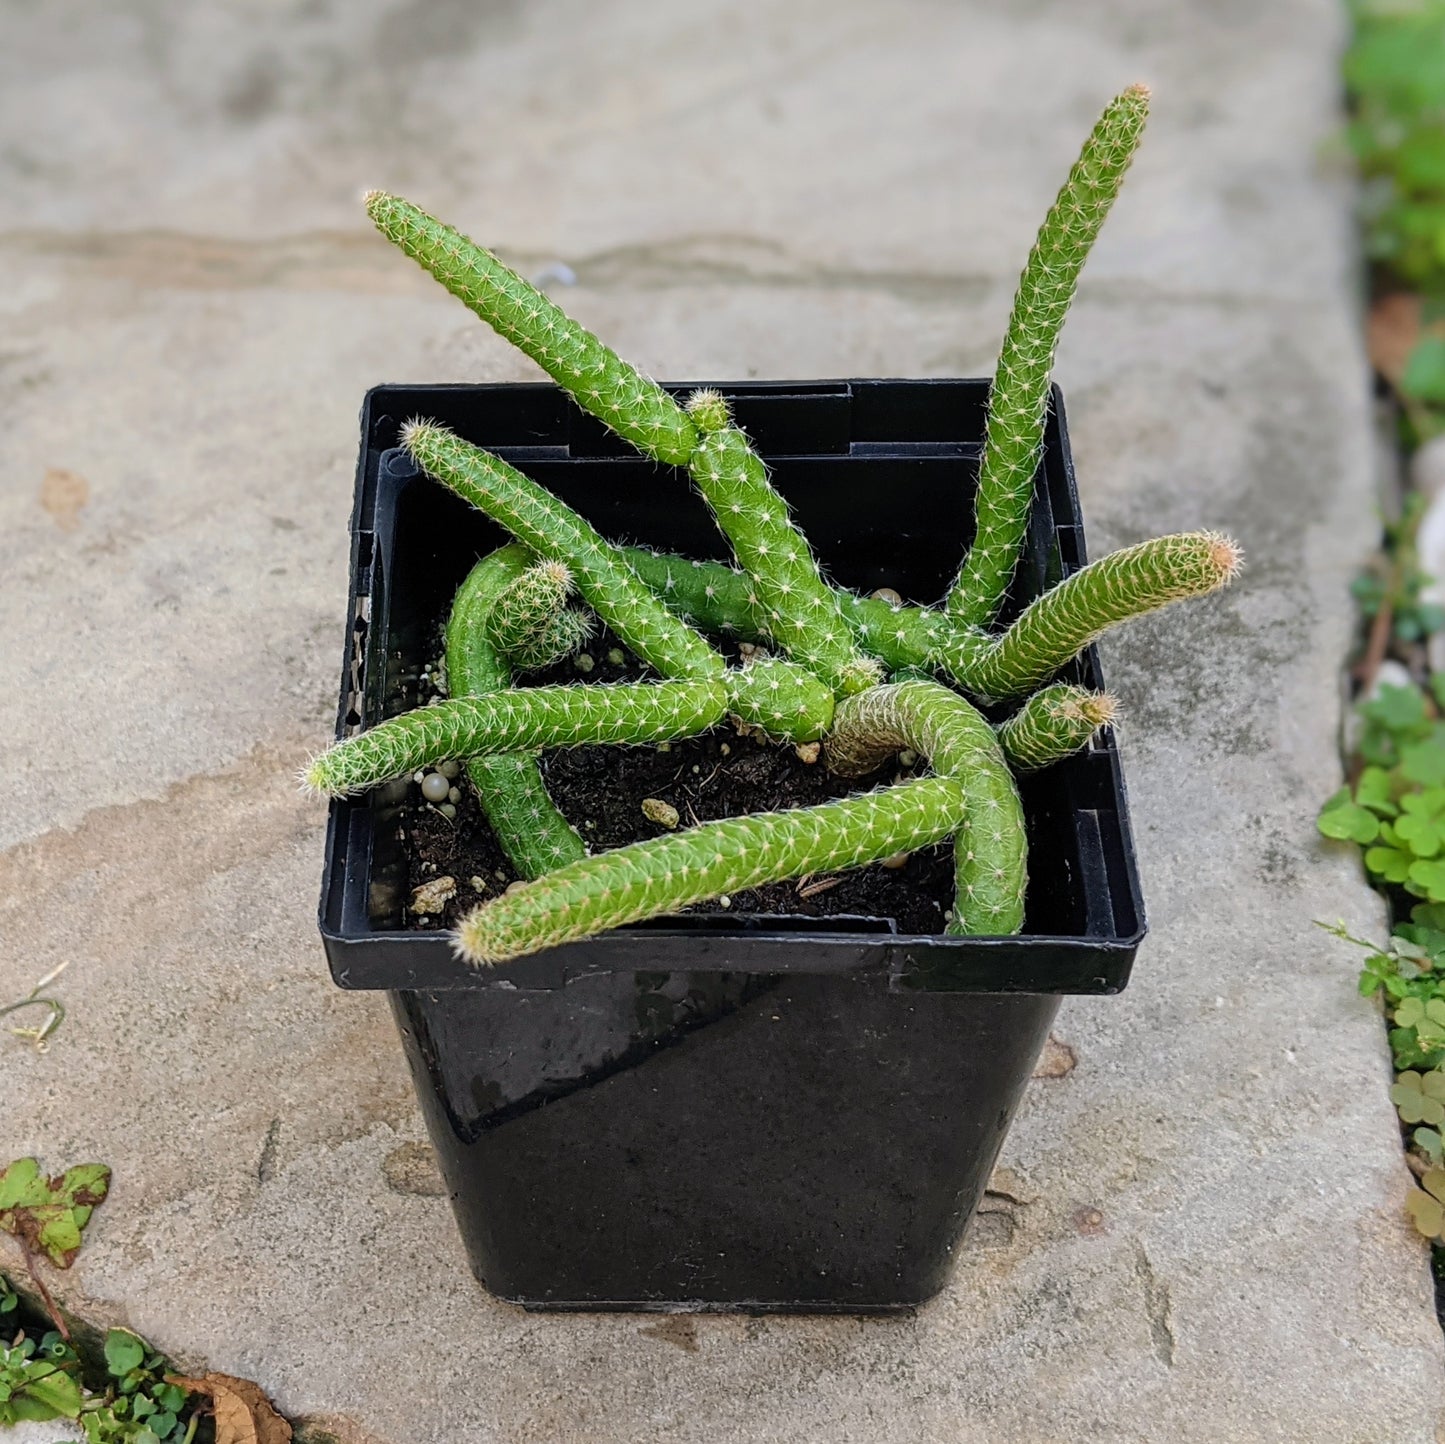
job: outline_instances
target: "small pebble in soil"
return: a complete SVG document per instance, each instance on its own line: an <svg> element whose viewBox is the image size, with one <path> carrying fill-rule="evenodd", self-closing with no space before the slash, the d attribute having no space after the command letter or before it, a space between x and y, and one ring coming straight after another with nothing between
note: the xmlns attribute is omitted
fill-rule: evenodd
<svg viewBox="0 0 1445 1444"><path fill-rule="evenodd" d="M880 865L886 868L895 870L906 866L910 855L906 852L898 852L882 860Z"/></svg>
<svg viewBox="0 0 1445 1444"><path fill-rule="evenodd" d="M454 786L449 789L447 797L448 802L454 805L459 804L461 800L461 791L458 787Z"/></svg>
<svg viewBox="0 0 1445 1444"><path fill-rule="evenodd" d="M457 808L455 804L451 802L444 802L439 805L437 810L445 817L453 821L457 816Z"/></svg>
<svg viewBox="0 0 1445 1444"><path fill-rule="evenodd" d="M725 757L731 755L731 748L730 744L724 742L719 745L719 754Z"/></svg>
<svg viewBox="0 0 1445 1444"><path fill-rule="evenodd" d="M459 776L461 769L461 763L456 760L448 760L439 764L436 770L443 776L449 780L454 780Z"/></svg>
<svg viewBox="0 0 1445 1444"><path fill-rule="evenodd" d="M915 766L918 760L918 754L914 751L910 749L902 749L897 756L897 761L900 767L904 769L910 769Z"/></svg>
<svg viewBox="0 0 1445 1444"><path fill-rule="evenodd" d="M664 800L650 797L642 800L641 811L648 820L668 830L675 830L679 826L680 816L677 808Z"/></svg>
<svg viewBox="0 0 1445 1444"><path fill-rule="evenodd" d="M577 670L584 673L592 672L596 662L590 654L584 652L577 655L574 661L574 665Z"/></svg>
<svg viewBox="0 0 1445 1444"><path fill-rule="evenodd" d="M893 588L884 586L876 589L870 594L873 599L887 602L891 606L898 607L903 605L903 599L900 593Z"/></svg>
<svg viewBox="0 0 1445 1444"><path fill-rule="evenodd" d="M434 803L443 801L448 797L450 786L448 779L438 771L426 775L422 781L421 786L422 795L427 800Z"/></svg>
<svg viewBox="0 0 1445 1444"><path fill-rule="evenodd" d="M727 909L731 908L732 903L730 896L726 894L722 894L717 898L717 903L720 908Z"/></svg>
<svg viewBox="0 0 1445 1444"><path fill-rule="evenodd" d="M527 885L526 880L518 879L508 884L505 890L505 894L511 894L524 889Z"/></svg>
<svg viewBox="0 0 1445 1444"><path fill-rule="evenodd" d="M660 753L669 753L672 749L671 744L665 741L658 744L656 750Z"/></svg>
<svg viewBox="0 0 1445 1444"><path fill-rule="evenodd" d="M415 888L412 893L412 910L419 914L432 914L442 912L447 901L455 894L457 887L455 878L451 876L440 876Z"/></svg>
<svg viewBox="0 0 1445 1444"><path fill-rule="evenodd" d="M821 754L821 743L816 741L797 744L794 749L795 753L800 760L806 764L813 764L817 762Z"/></svg>
<svg viewBox="0 0 1445 1444"><path fill-rule="evenodd" d="M615 666L621 665L625 660L625 655L621 649L615 647L608 650L606 658L609 663Z"/></svg>

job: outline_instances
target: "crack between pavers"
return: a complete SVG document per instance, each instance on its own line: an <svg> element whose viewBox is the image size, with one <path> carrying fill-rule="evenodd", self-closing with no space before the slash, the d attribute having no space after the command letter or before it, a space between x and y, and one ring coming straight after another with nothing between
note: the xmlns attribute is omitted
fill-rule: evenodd
<svg viewBox="0 0 1445 1444"><path fill-rule="evenodd" d="M253 240L162 230L68 232L36 229L0 232L0 252L78 263L104 278L115 278L156 289L304 289L403 294L429 291L432 283L418 271L398 266L386 243L368 233L321 230ZM850 267L796 256L766 238L725 234L689 234L658 243L628 243L567 260L581 287L604 291L644 284L654 290L716 285L741 289L879 293L910 302L946 303L980 299L1015 283L1014 274ZM1309 304L1306 299L1243 291L1196 291L1149 285L1133 279L1083 281L1080 298L1101 305L1163 305L1237 310L1262 308L1287 313ZM504 258L525 275L557 262L557 255L503 249ZM713 248L734 253L725 257L698 253Z"/></svg>

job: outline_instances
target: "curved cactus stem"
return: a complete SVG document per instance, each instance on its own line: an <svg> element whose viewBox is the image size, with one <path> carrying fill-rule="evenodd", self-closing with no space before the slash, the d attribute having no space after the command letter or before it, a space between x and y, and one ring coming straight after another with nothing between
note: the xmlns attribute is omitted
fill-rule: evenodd
<svg viewBox="0 0 1445 1444"><path fill-rule="evenodd" d="M668 609L706 633L747 641L767 640L767 629L757 618L757 595L753 581L743 572L722 563L696 561L680 556L656 552L646 548L624 547L621 554L644 583L658 596Z"/></svg>
<svg viewBox="0 0 1445 1444"><path fill-rule="evenodd" d="M335 796L348 795L439 761L583 744L658 742L696 735L720 720L728 707L728 691L721 678L655 683L534 687L450 699L394 717L323 752L306 770L305 782L316 791Z"/></svg>
<svg viewBox="0 0 1445 1444"><path fill-rule="evenodd" d="M985 626L993 619L1013 573L1025 530L1048 404L1050 374L1062 324L1074 295L1082 267L1122 183L1147 118L1149 91L1134 85L1106 106L1042 225L1021 276L989 399L987 426L975 508L975 538L945 605L950 615L965 625Z"/></svg>
<svg viewBox="0 0 1445 1444"><path fill-rule="evenodd" d="M825 582L805 537L791 520L786 503L769 482L765 466L741 430L727 422L726 409L716 392L697 392L690 405L703 433L689 463L689 471L730 543L741 568L751 580L758 600L758 617L765 622L769 635L790 655L843 696L874 686L882 676L876 661L859 652L841 615L837 593Z"/></svg>
<svg viewBox="0 0 1445 1444"><path fill-rule="evenodd" d="M472 911L460 924L454 942L461 957L477 964L497 963L762 883L863 864L957 835L957 915L950 930L975 934L1016 932L1022 921L1024 831L1017 795L991 728L973 707L935 682L913 680L868 690L839 703L828 747L861 772L905 742L929 753L940 774L820 806L716 821L583 859Z"/></svg>
<svg viewBox="0 0 1445 1444"><path fill-rule="evenodd" d="M724 675L728 693L728 710L749 724L760 727L770 735L802 743L824 738L834 717L835 703L831 689L798 664L775 658L760 658L745 666L730 670Z"/></svg>
<svg viewBox="0 0 1445 1444"><path fill-rule="evenodd" d="M1108 628L1178 600L1206 595L1230 582L1241 567L1242 551L1232 539L1210 531L1159 537L1112 554L1082 568L1029 605L1008 630L995 640L976 632L951 669L958 683L981 697L1000 699L1024 693L1047 679Z"/></svg>
<svg viewBox="0 0 1445 1444"><path fill-rule="evenodd" d="M449 692L454 697L501 691L511 686L510 668L495 640L499 632L530 644L549 627L542 608L546 605L563 606L570 579L558 575L556 562L531 567L531 557L523 546L512 544L479 561L457 591L446 629L446 663ZM585 844L549 796L536 757L528 753L469 759L465 769L501 848L522 876L530 878L587 854Z"/></svg>
<svg viewBox="0 0 1445 1444"><path fill-rule="evenodd" d="M452 294L541 367L583 407L651 458L685 466L696 442L694 426L673 398L568 316L547 297L485 249L405 199L374 190L365 197L366 211L381 233L430 272Z"/></svg>
<svg viewBox="0 0 1445 1444"><path fill-rule="evenodd" d="M952 778L928 777L817 807L751 815L712 822L589 857L478 907L461 920L454 941L459 955L476 965L498 963L764 883L863 864L944 839L958 828L965 808L964 789Z"/></svg>
<svg viewBox="0 0 1445 1444"><path fill-rule="evenodd" d="M957 781L965 794L965 812L955 838L955 907L948 933L1002 935L1016 933L1022 925L1026 874L1024 821L1018 793L993 730L979 712L960 696L932 680L916 679L882 686L841 702L824 751L829 767L843 775L862 775L906 745L928 757L935 772Z"/></svg>
<svg viewBox="0 0 1445 1444"><path fill-rule="evenodd" d="M1055 684L1036 693L1012 716L995 729L1005 756L1015 771L1037 770L1060 760L1084 748L1099 728L1113 722L1117 714L1117 701L1111 695L1068 684Z"/></svg>
<svg viewBox="0 0 1445 1444"><path fill-rule="evenodd" d="M412 421L403 428L402 445L429 474L502 525L537 554L567 564L577 589L592 608L637 655L668 677L718 677L724 669L723 659L695 632L669 612L631 570L617 548L600 536L584 518L511 466L435 423Z"/></svg>

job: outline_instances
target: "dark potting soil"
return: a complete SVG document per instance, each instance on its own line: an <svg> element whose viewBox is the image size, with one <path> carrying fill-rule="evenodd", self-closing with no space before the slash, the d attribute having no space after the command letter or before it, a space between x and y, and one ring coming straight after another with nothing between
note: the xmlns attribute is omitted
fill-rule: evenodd
<svg viewBox="0 0 1445 1444"><path fill-rule="evenodd" d="M742 734L725 722L704 735L667 744L630 747L594 746L551 750L542 756L542 771L554 800L595 852L660 835L668 830L643 815L643 799L661 800L677 809L682 827L720 818L813 805L911 777L893 761L865 778L834 777L821 761L806 762L794 747ZM946 844L915 851L901 867L869 866L761 886L731 895L729 909L733 915L867 916L894 919L901 934L942 933L953 890L953 850ZM456 884L441 913L405 910L405 926L416 931L450 927L480 901L498 896L519 876L502 853L464 774L455 783L461 794L453 820L425 800L414 782L401 816L410 891L449 876ZM587 646L594 665L585 674L570 660L524 679L529 683L641 681L653 675L606 633ZM717 914L722 908L716 899L686 910Z"/></svg>

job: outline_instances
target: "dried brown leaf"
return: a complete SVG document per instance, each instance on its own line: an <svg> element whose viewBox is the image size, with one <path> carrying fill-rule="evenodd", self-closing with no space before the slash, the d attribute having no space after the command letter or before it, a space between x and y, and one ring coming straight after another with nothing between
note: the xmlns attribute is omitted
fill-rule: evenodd
<svg viewBox="0 0 1445 1444"><path fill-rule="evenodd" d="M190 1392L204 1394L211 1398L215 1424L215 1444L292 1444L292 1427L275 1409L258 1385L251 1381L211 1372L199 1378L168 1376L168 1381Z"/></svg>
<svg viewBox="0 0 1445 1444"><path fill-rule="evenodd" d="M1393 293L1379 298L1371 307L1366 328L1368 352L1373 366L1393 387L1398 388L1410 355L1419 339L1421 328L1421 301L1419 296L1403 293Z"/></svg>

